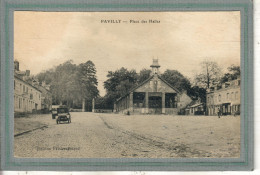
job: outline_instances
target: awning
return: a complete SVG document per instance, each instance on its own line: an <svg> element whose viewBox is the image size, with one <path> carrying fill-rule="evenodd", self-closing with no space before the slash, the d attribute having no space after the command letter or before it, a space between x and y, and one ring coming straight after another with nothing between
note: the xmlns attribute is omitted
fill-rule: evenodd
<svg viewBox="0 0 260 175"><path fill-rule="evenodd" d="M196 107L204 104L202 103L198 104L195 104L189 107Z"/></svg>

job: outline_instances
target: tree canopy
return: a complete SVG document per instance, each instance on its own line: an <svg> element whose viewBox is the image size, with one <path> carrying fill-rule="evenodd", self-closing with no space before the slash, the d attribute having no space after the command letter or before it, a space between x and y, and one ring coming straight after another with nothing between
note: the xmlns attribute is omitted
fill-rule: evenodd
<svg viewBox="0 0 260 175"><path fill-rule="evenodd" d="M99 92L97 88L98 83L97 82L96 73L96 69L94 64L92 61L88 61L79 65L73 64L72 59L65 62L52 69L39 73L36 77L40 83L44 82L48 85L50 85L50 90L52 94L53 104L65 104L71 107L79 107L83 99L91 101L93 98L98 96Z"/></svg>
<svg viewBox="0 0 260 175"><path fill-rule="evenodd" d="M164 79L170 84L174 87L178 89L181 92L190 90L191 86L191 85L190 81L179 72L180 71L174 70L170 70L168 69L160 76Z"/></svg>
<svg viewBox="0 0 260 175"><path fill-rule="evenodd" d="M228 73L225 73L221 78L221 83L224 83L228 81L238 79L240 76L240 66L230 65L232 66L228 67Z"/></svg>
<svg viewBox="0 0 260 175"><path fill-rule="evenodd" d="M114 71L109 71L107 75L107 79L108 78L104 83L104 87L106 90L105 101L110 105L106 105L110 108L113 108L113 103L114 105L115 100L121 96L125 95L128 91L136 85L137 85L138 75L135 70L127 70L126 68L122 67L122 68L113 72Z"/></svg>
<svg viewBox="0 0 260 175"><path fill-rule="evenodd" d="M222 75L222 73L221 69L216 62L210 61L205 61L201 63L201 71L200 73L196 75L195 80L195 85L200 87L203 88L208 88L212 86L213 85L217 84L219 82Z"/></svg>
<svg viewBox="0 0 260 175"><path fill-rule="evenodd" d="M104 106L111 108L113 108L113 105L116 100L117 99L122 96L126 94L133 88L147 79L151 76L151 70L146 69L142 69L139 74L138 72L137 74L135 70L128 70L125 68L121 68L121 69L114 71L109 71L107 75L108 79L104 82L104 86L107 92L104 98L105 99L100 100ZM187 92L193 94L189 91L193 90L191 88L191 84L189 80L179 72L175 70L167 70L160 76L164 79L170 84L177 89L182 92L187 91ZM192 93L195 94L197 93Z"/></svg>
<svg viewBox="0 0 260 175"><path fill-rule="evenodd" d="M129 70L123 67L117 70L107 72L107 79L104 83L104 87L106 90L106 94L103 98L99 96L99 92L97 87L98 83L96 75L96 69L94 63L90 61L76 65L70 60L65 62L52 69L47 70L38 74L36 77L40 83L44 82L45 84L50 85L50 90L52 94L53 104L65 104L71 107L81 107L81 104L85 105L85 99L86 101L86 105L91 104L92 99L96 98L96 108L112 109L115 101L120 97L125 95L133 88L147 79L151 76L151 69L142 69L138 74L135 69ZM220 67L214 62L205 62L201 63L202 67L201 71L195 78L195 83L192 87L190 80L176 70L172 70L168 69L160 75L165 80L171 85L181 92L186 92L193 100L200 98L202 102L206 102L206 88L219 82L224 82L236 79L240 76L240 67L232 65L228 68L229 73L226 73L222 76Z"/></svg>

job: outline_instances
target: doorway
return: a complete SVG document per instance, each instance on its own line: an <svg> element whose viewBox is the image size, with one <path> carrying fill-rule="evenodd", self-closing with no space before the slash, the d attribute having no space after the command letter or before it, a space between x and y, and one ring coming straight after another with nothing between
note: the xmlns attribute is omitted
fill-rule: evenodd
<svg viewBox="0 0 260 175"><path fill-rule="evenodd" d="M160 96L149 96L149 108L152 109L153 112L151 113L157 114L161 114L162 112L162 97Z"/></svg>

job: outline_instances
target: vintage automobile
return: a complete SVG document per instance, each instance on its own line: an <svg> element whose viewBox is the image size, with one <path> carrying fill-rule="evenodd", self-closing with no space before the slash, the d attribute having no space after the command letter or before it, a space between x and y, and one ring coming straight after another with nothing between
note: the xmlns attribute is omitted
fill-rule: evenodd
<svg viewBox="0 0 260 175"><path fill-rule="evenodd" d="M61 105L52 105L51 114L52 112L52 119L56 119L57 113L57 108Z"/></svg>
<svg viewBox="0 0 260 175"><path fill-rule="evenodd" d="M62 122L66 122L71 123L71 116L69 112L69 109L65 106L61 106L57 108L57 116L56 123L58 124Z"/></svg>

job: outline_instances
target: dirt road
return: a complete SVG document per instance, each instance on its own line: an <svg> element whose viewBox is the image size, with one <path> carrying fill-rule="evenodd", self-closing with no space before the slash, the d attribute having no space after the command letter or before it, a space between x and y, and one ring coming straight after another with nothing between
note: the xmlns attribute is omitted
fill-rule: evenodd
<svg viewBox="0 0 260 175"><path fill-rule="evenodd" d="M213 116L188 116L144 115L135 115L129 116L117 114L78 113L77 113L72 113L72 123L68 124L66 123L57 125L55 121L51 119L51 115L40 115L26 119L21 118L17 119L15 127L21 127L21 122L30 120L48 126L15 137L14 142L14 153L15 157L72 158L129 158L133 157L144 158L162 158L185 157L240 157L240 117L227 116L220 118Z"/></svg>

